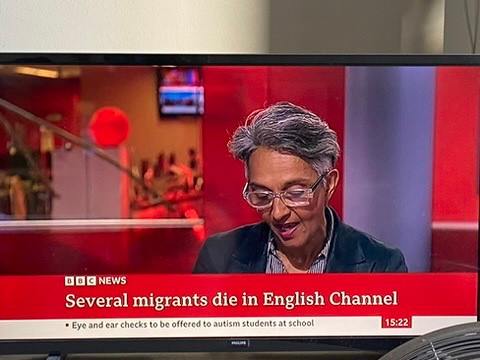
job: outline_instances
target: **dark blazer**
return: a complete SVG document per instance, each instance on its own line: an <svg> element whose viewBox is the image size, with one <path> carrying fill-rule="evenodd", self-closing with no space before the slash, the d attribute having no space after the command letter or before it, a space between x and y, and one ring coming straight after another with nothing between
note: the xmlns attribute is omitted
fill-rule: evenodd
<svg viewBox="0 0 480 360"><path fill-rule="evenodd" d="M194 268L193 273L265 273L267 260L267 248L270 229L266 222L244 226L230 231L213 235L207 239L200 253ZM407 272L407 267L403 256L400 250L388 246L370 236L355 229L343 223L332 209L335 220L334 234L325 272L332 273L359 273L382 272Z"/></svg>

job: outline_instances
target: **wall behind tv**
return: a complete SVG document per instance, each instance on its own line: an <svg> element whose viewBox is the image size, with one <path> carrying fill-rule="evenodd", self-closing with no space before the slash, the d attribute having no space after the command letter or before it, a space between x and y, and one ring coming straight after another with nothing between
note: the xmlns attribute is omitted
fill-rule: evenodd
<svg viewBox="0 0 480 360"><path fill-rule="evenodd" d="M220 52L265 52L268 47L268 2L261 0L226 1L222 0L153 0L131 1L59 0L33 2L10 0L1 0L0 5L0 51L17 52L153 52L185 53Z"/></svg>
<svg viewBox="0 0 480 360"><path fill-rule="evenodd" d="M106 1L80 0L37 2L2 0L0 4L0 51L9 52L123 52L220 53L414 53L471 52L463 1L453 0L295 0L178 0ZM469 0L472 25L473 23L473 2Z"/></svg>

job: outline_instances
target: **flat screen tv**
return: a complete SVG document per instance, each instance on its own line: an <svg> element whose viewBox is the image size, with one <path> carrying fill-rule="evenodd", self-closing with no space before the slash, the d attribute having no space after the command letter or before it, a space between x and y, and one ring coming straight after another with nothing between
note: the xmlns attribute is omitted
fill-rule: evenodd
<svg viewBox="0 0 480 360"><path fill-rule="evenodd" d="M105 352L387 350L423 333L478 320L478 252L480 56L343 56L75 54L0 54L0 354ZM202 111L181 111L175 121L159 121L168 111L158 111L158 72L196 68L202 75Z"/></svg>
<svg viewBox="0 0 480 360"><path fill-rule="evenodd" d="M204 112L204 90L202 83L200 67L189 68L180 66L178 67L160 67L159 76L159 94L160 116L177 115L202 115Z"/></svg>

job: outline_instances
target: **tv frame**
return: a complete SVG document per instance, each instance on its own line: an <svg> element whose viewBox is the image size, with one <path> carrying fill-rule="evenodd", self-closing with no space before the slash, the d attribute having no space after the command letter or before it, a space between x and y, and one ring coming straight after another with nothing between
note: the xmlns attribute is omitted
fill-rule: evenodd
<svg viewBox="0 0 480 360"><path fill-rule="evenodd" d="M266 54L181 54L90 53L0 53L0 65L69 65L162 66L233 66L352 66L480 66L480 55L413 55L391 54L387 55L369 54L316 55ZM263 337L245 338L249 346L238 346L231 342L239 338L153 338L99 339L35 340L0 340L0 354L34 354L58 352L63 353L136 353L159 352L280 352L329 351L373 351L386 352L415 337L411 336L387 337L383 336L373 337L317 337L313 338L293 337ZM478 300L480 293L477 285L477 321L480 321L480 304ZM480 246L479 248L477 274L480 275Z"/></svg>

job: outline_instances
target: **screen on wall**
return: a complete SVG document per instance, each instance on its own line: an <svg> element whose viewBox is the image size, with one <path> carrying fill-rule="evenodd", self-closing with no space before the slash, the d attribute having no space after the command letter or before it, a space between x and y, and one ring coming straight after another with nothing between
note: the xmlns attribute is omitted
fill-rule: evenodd
<svg viewBox="0 0 480 360"><path fill-rule="evenodd" d="M160 113L163 115L202 115L204 112L204 88L202 85L201 68L171 67L162 67L159 72L160 76L159 79L160 84L159 89L159 95Z"/></svg>
<svg viewBox="0 0 480 360"><path fill-rule="evenodd" d="M411 338L452 325L478 321L478 208L480 68L451 57L447 66L443 57L397 57L387 65L382 57L195 56L178 58L155 56L117 58L106 56L101 64L89 56L50 55L50 65L43 65L28 56L0 56L0 323L0 353L112 351L121 341L124 351L183 351L186 345L194 351L322 350L331 345L361 349L389 349ZM114 141L108 147L96 142L93 130ZM159 88L164 110L158 111L158 73L166 82ZM179 115L174 123L158 121L169 112Z"/></svg>

